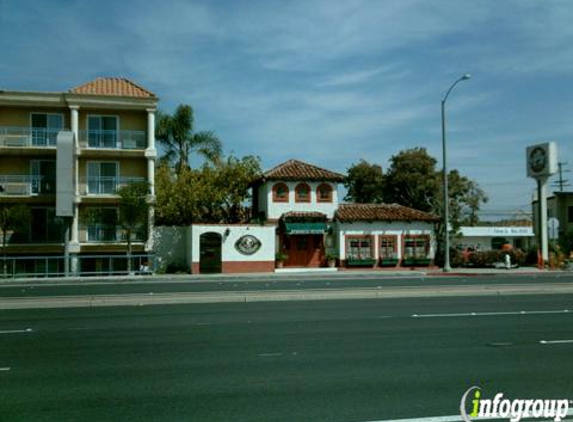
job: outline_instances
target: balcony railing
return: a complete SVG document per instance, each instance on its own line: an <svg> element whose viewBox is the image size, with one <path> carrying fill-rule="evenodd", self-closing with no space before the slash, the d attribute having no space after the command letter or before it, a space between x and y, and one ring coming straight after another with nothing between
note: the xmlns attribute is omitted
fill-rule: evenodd
<svg viewBox="0 0 573 422"><path fill-rule="evenodd" d="M80 179L81 186L83 187L82 194L85 195L113 195L117 193L117 190L132 183L145 182L146 179L142 177L85 177Z"/></svg>
<svg viewBox="0 0 573 422"><path fill-rule="evenodd" d="M0 175L0 195L5 196L28 196L42 194L55 194L56 186L55 179L47 178L44 176L16 175Z"/></svg>
<svg viewBox="0 0 573 422"><path fill-rule="evenodd" d="M96 223L87 225L85 227L87 237L86 242L126 242L126 232L121 226L117 225L103 224ZM142 242L146 240L137 233L133 231L131 238L131 242Z"/></svg>
<svg viewBox="0 0 573 422"><path fill-rule="evenodd" d="M68 129L53 129L41 128L19 127L0 127L0 147L55 147L56 145L57 135L59 131Z"/></svg>
<svg viewBox="0 0 573 422"><path fill-rule="evenodd" d="M84 130L79 133L80 146L83 148L110 149L145 149L147 145L146 131L120 130Z"/></svg>

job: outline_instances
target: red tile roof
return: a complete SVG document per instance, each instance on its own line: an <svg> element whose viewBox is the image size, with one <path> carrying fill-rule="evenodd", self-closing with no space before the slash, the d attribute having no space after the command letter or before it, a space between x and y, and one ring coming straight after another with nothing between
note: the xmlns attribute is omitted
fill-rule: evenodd
<svg viewBox="0 0 573 422"><path fill-rule="evenodd" d="M131 81L125 78L101 77L71 89L71 93L95 95L114 96L121 96L147 98L152 98L156 95Z"/></svg>
<svg viewBox="0 0 573 422"><path fill-rule="evenodd" d="M335 214L334 219L344 222L361 221L416 221L435 222L440 221L438 217L432 214L420 211L407 207L396 204L341 204Z"/></svg>
<svg viewBox="0 0 573 422"><path fill-rule="evenodd" d="M344 175L321 168L298 160L292 159L269 170L263 174L260 180L308 181L319 181L342 182L344 181L345 177Z"/></svg>

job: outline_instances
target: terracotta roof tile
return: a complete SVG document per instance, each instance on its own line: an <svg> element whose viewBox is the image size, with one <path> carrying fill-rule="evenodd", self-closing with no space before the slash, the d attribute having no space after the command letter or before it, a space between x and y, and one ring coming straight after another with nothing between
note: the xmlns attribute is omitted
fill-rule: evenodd
<svg viewBox="0 0 573 422"><path fill-rule="evenodd" d="M344 175L321 168L298 160L292 159L269 170L262 175L261 180L306 181L319 181L342 182L344 181L345 177Z"/></svg>
<svg viewBox="0 0 573 422"><path fill-rule="evenodd" d="M396 204L341 204L335 214L334 218L342 222L363 221L419 221L436 222L440 219L432 214L420 211L407 207Z"/></svg>
<svg viewBox="0 0 573 422"><path fill-rule="evenodd" d="M116 96L138 97L149 98L155 97L156 95L131 81L125 78L101 77L71 89L71 93L95 95Z"/></svg>

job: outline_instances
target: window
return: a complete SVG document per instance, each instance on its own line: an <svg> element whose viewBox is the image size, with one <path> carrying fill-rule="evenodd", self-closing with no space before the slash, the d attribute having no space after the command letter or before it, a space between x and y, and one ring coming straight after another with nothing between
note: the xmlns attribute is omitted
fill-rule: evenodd
<svg viewBox="0 0 573 422"><path fill-rule="evenodd" d="M118 132L118 118L115 116L94 116L92 115L88 117L88 146L96 148L117 148Z"/></svg>
<svg viewBox="0 0 573 422"><path fill-rule="evenodd" d="M53 160L30 160L31 184L31 190L32 194L55 194L56 188L56 162Z"/></svg>
<svg viewBox="0 0 573 422"><path fill-rule="evenodd" d="M347 259L354 259L358 260L367 259L373 259L373 241L371 236L346 236L346 255Z"/></svg>
<svg viewBox="0 0 573 422"><path fill-rule="evenodd" d="M58 132L63 129L63 114L31 113L31 143L35 146L55 146Z"/></svg>
<svg viewBox="0 0 573 422"><path fill-rule="evenodd" d="M278 183L273 186L273 201L276 202L288 202L289 190L287 185L283 183Z"/></svg>
<svg viewBox="0 0 573 422"><path fill-rule="evenodd" d="M332 187L329 185L325 183L322 184L317 187L317 202L332 202Z"/></svg>
<svg viewBox="0 0 573 422"><path fill-rule="evenodd" d="M425 235L421 235L417 236L405 236L404 241L404 258L408 259L409 258L422 259L426 259L429 251L430 241L429 236Z"/></svg>
<svg viewBox="0 0 573 422"><path fill-rule="evenodd" d="M118 183L119 166L117 162L97 162L88 162L87 171L87 194L115 194Z"/></svg>
<svg viewBox="0 0 573 422"><path fill-rule="evenodd" d="M39 243L60 242L64 242L63 223L61 218L56 217L55 212L55 208L49 207L47 208L32 208L31 210L32 220L30 226L30 239L32 243Z"/></svg>
<svg viewBox="0 0 573 422"><path fill-rule="evenodd" d="M568 209L568 223L573 223L573 206L569 206Z"/></svg>
<svg viewBox="0 0 573 422"><path fill-rule="evenodd" d="M379 240L380 244L380 248L379 255L381 259L393 259L397 258L397 236L380 236Z"/></svg>
<svg viewBox="0 0 573 422"><path fill-rule="evenodd" d="M86 210L84 217L86 224L88 242L101 242L120 241L120 235L118 229L118 213L116 208L90 208Z"/></svg>
<svg viewBox="0 0 573 422"><path fill-rule="evenodd" d="M305 183L301 183L296 186L295 191L296 196L295 197L295 202L300 202L307 203L311 202L310 193L310 187Z"/></svg>

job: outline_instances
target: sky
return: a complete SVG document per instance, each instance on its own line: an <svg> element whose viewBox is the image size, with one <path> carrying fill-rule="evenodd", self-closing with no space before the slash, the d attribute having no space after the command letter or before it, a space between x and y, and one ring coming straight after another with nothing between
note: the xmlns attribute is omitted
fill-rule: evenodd
<svg viewBox="0 0 573 422"><path fill-rule="evenodd" d="M406 148L423 147L443 165L440 104L449 87L463 74L471 73L471 79L459 83L446 100L448 166L475 180L486 192L490 200L482 209L481 218L487 220L510 218L519 210L529 212L536 181L526 177L525 147L548 141L556 142L564 169L573 168L573 0L405 0L351 1L342 0L242 1L146 1L0 0L0 89L31 91L64 91L100 76L127 77L159 96L161 109L171 113L179 103L193 105L197 130L213 130L223 142L226 154L260 156L265 170L294 157L342 173L361 159L388 168L390 158ZM563 176L573 182L573 172Z"/></svg>

